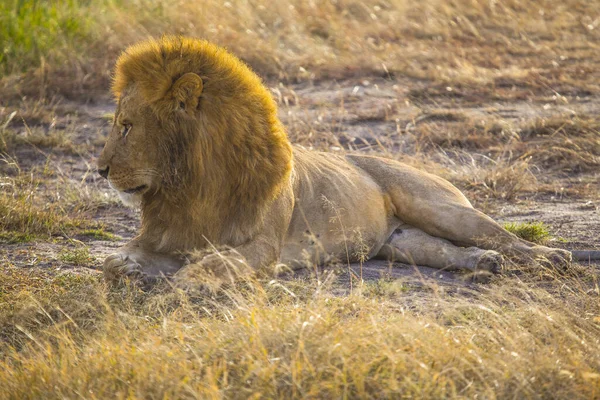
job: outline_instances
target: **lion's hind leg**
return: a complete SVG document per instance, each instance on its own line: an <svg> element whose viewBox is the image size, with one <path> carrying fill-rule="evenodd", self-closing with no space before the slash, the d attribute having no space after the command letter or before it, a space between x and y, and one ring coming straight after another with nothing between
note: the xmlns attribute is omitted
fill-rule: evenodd
<svg viewBox="0 0 600 400"><path fill-rule="evenodd" d="M513 257L521 261L536 259L547 260L555 266L568 266L571 260L571 253L565 250L534 245L521 239L509 232L487 215L475 209L461 191L446 180L391 160L360 156L348 156L351 161L370 175L390 197L396 217L405 223L417 228L434 237L446 239L452 243L463 246L474 246L484 249L497 251L506 256Z"/></svg>
<svg viewBox="0 0 600 400"><path fill-rule="evenodd" d="M482 249L475 247L459 247L447 240L429 235L421 230L408 225L404 225L394 231L386 243L378 253L376 257L404 263L441 269L464 270L477 274L495 274L501 272L503 264L503 257L495 251Z"/></svg>

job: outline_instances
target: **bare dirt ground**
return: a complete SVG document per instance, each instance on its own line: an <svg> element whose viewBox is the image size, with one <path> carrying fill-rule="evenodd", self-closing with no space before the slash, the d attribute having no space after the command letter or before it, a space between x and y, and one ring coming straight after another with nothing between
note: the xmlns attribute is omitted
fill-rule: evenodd
<svg viewBox="0 0 600 400"><path fill-rule="evenodd" d="M333 152L356 151L379 154L399 159L440 174L465 190L476 206L502 222L542 221L547 225L552 235L551 245L571 249L600 249L599 169L557 163L557 167L547 165L546 161L553 158L553 147L543 143L545 158L539 158L533 151L514 158L515 146L510 147L511 137L523 131L520 127L557 118L595 117L600 105L600 97L589 93L558 94L552 90L536 93L509 85L485 93L467 88L441 87L417 80L368 78L338 81L325 81L270 88L280 105L280 117L288 128L291 141L300 145ZM79 202L88 206L76 207L89 223L101 223L102 235L81 234L78 230L22 241L0 240L0 263L24 268L39 267L55 270L67 269L84 273L99 273L104 258L135 235L138 224L138 213L119 204L106 182L94 172L95 160L109 131L114 104L106 100L95 104L61 102L44 106L52 112L23 112L4 127L22 140L8 151L0 170L7 186L15 176L45 176L33 189L44 194L35 201L50 204L65 201L64 188L72 188L70 204ZM362 266L353 265L352 269L366 280L375 280L382 277L407 279L414 282L432 278L439 284L465 285L463 275L450 272L371 260ZM59 131L62 139L47 144L38 138L56 136ZM536 132L527 139L529 147L535 149ZM72 251L86 249L82 257L69 257ZM488 127L465 137L465 133L478 127ZM348 284L347 274L340 273L339 280ZM527 163L526 168L513 171L513 167ZM521 183L514 187L506 182L512 180ZM511 170L513 175L500 176ZM561 157L560 148L554 156Z"/></svg>

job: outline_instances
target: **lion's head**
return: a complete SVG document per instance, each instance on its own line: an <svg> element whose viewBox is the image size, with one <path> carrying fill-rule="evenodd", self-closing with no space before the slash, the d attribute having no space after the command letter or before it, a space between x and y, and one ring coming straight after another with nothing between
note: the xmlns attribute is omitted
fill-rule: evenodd
<svg viewBox="0 0 600 400"><path fill-rule="evenodd" d="M205 41L178 37L164 37L137 44L127 49L117 61L113 84L113 92L118 103L113 127L98 162L98 170L120 194L125 201L139 205L142 210L142 234L163 250L186 247L199 247L207 239L222 243L243 240L240 230L259 224L266 206L279 192L289 177L292 161L291 147L284 130L277 117L276 105L258 77L241 61L221 48ZM240 228L232 229L231 224L237 224Z"/></svg>
<svg viewBox="0 0 600 400"><path fill-rule="evenodd" d="M108 179L110 186L118 192L124 203L135 206L141 204L144 194L152 195L164 186L163 177L164 171L161 165L161 159L164 159L164 154L160 154L161 144L163 137L160 121L149 105L138 100L141 98L138 87L132 86L125 89L120 97L115 116L113 127L98 162L98 169L101 175Z"/></svg>

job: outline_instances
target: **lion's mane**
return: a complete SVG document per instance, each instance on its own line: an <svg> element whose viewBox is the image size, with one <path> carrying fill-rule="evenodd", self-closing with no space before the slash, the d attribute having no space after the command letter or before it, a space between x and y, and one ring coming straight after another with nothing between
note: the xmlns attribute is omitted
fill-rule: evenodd
<svg viewBox="0 0 600 400"><path fill-rule="evenodd" d="M117 101L130 87L135 87L143 102L150 106L160 122L160 156L163 161L162 185L158 193L145 194L142 203L142 234L151 240L157 249L165 251L199 246L201 239L234 245L245 240L260 226L266 208L288 182L292 166L292 150L284 129L277 117L276 104L258 76L241 61L224 50L203 40L169 36L159 39L154 39L129 47L119 58L116 65L112 89ZM171 89L178 78L191 71L202 78L202 91L197 108L192 115L177 112Z"/></svg>

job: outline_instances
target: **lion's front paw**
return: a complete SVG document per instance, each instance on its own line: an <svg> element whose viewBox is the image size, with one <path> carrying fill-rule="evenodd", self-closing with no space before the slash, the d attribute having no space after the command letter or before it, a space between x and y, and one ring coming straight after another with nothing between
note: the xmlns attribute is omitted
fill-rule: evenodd
<svg viewBox="0 0 600 400"><path fill-rule="evenodd" d="M105 259L103 269L104 277L106 281L112 284L118 283L125 278L128 278L135 281L144 281L145 275L142 270L141 265L127 255L121 253L117 253L109 256Z"/></svg>

